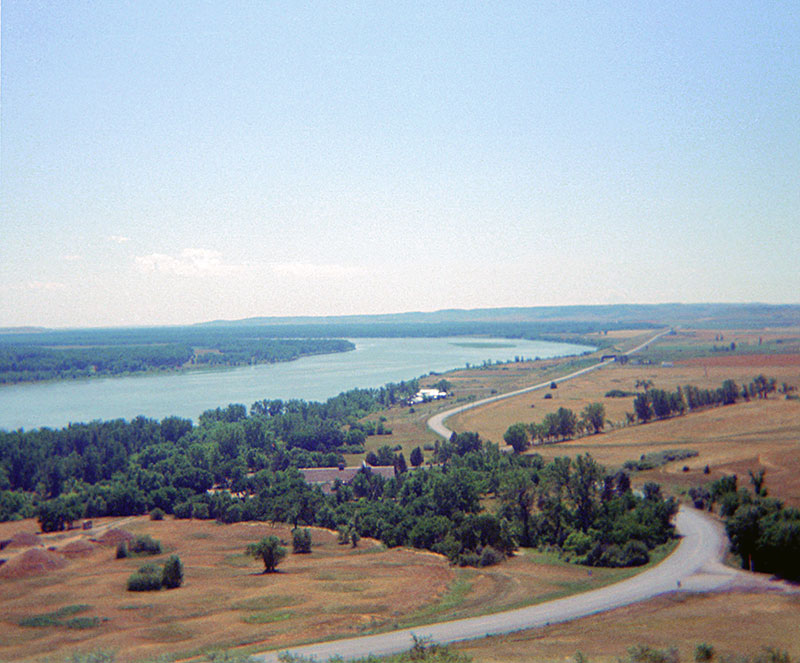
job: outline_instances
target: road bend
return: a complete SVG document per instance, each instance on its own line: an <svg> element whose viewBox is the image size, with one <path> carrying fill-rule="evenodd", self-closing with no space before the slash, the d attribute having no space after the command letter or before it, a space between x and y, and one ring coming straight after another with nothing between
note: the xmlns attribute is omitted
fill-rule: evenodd
<svg viewBox="0 0 800 663"><path fill-rule="evenodd" d="M676 528L682 539L674 552L662 562L639 574L621 582L591 591L523 608L470 618L437 623L373 635L342 639L281 650L296 656L322 661L337 656L347 660L373 655L380 656L405 651L413 645L414 637L426 638L442 644L508 633L568 621L650 599L661 594L676 590L689 581L692 591L707 591L719 588L731 581L731 574L720 563L728 544L720 524L702 512L681 506L676 518ZM443 422L454 414L500 400L547 387L553 382L561 383L613 363L614 359L603 361L559 378L450 409L434 416L427 422L430 429L447 439L452 432ZM278 663L279 650L253 656L255 660L265 663ZM633 354L670 332L665 330L624 354Z"/></svg>
<svg viewBox="0 0 800 663"><path fill-rule="evenodd" d="M453 431L446 426L444 422L448 418L456 414L491 403L548 387L554 382L561 383L614 363L615 359L608 359L579 370L562 377L551 380L510 392L489 397L450 409L437 414L430 418L427 423L429 429L448 440ZM623 354L629 356L639 351L671 331L667 329L660 332L648 340Z"/></svg>
<svg viewBox="0 0 800 663"><path fill-rule="evenodd" d="M406 651L413 645L414 637L428 638L432 641L443 644L514 632L568 621L642 601L676 590L689 580L692 591L709 591L720 588L730 582L735 571L722 569L718 563L726 548L725 534L720 525L705 513L681 506L675 524L682 539L675 551L660 563L637 575L618 583L583 593L523 608L475 617L444 622L378 634L290 648L282 650L295 656L325 661L334 656L347 660L369 656L382 656ZM278 650L253 656L255 660L265 663L276 663L280 660Z"/></svg>

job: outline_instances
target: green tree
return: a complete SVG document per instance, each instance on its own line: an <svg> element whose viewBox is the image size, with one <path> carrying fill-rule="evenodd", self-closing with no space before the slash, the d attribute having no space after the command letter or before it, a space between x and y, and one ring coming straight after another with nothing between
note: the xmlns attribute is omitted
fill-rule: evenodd
<svg viewBox="0 0 800 663"><path fill-rule="evenodd" d="M649 422L653 415L653 411L647 394L639 394L634 399L633 404L637 418L643 423Z"/></svg>
<svg viewBox="0 0 800 663"><path fill-rule="evenodd" d="M283 560L286 554L286 549L282 546L280 541L277 536L271 535L255 543L249 544L246 549L246 554L256 558L261 558L265 566L264 574L274 572L279 563Z"/></svg>
<svg viewBox="0 0 800 663"><path fill-rule="evenodd" d="M505 442L513 448L516 453L521 453L527 449L529 445L528 428L524 423L515 423L508 428L504 435Z"/></svg>
<svg viewBox="0 0 800 663"><path fill-rule="evenodd" d="M422 451L419 447L415 447L412 451L409 458L412 466L418 467L424 463L424 457Z"/></svg>
<svg viewBox="0 0 800 663"><path fill-rule="evenodd" d="M307 528L299 528L294 530L293 535L293 553L299 554L311 552L312 542L311 531Z"/></svg>
<svg viewBox="0 0 800 663"><path fill-rule="evenodd" d="M556 413L558 424L558 434L563 439L569 439L573 437L575 433L577 424L577 417L572 410L560 406Z"/></svg>
<svg viewBox="0 0 800 663"><path fill-rule="evenodd" d="M586 426L592 428L595 434L599 433L604 428L605 418L606 415L604 406L600 403L595 402L590 404L585 407L581 414L581 418L585 423Z"/></svg>
<svg viewBox="0 0 800 663"><path fill-rule="evenodd" d="M168 589L172 589L180 587L183 581L183 566L180 559L177 555L171 555L164 564L162 575L162 586Z"/></svg>

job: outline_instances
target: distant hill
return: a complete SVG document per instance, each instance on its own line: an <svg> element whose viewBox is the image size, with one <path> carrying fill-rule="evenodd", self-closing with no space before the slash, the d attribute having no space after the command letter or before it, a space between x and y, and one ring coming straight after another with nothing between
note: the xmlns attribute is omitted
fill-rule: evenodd
<svg viewBox="0 0 800 663"><path fill-rule="evenodd" d="M800 326L800 304L775 305L755 303L739 304L689 304L669 303L665 304L634 304L583 306L558 306L468 309L446 309L433 312L412 312L392 314L332 316L258 317L236 320L218 320L201 324L197 326L301 327L305 326L334 327L389 326L439 326L483 324L518 325L523 324L546 327L550 331L556 331L560 327L565 331L586 331L590 328L620 328L627 325L635 327L681 326L730 328Z"/></svg>

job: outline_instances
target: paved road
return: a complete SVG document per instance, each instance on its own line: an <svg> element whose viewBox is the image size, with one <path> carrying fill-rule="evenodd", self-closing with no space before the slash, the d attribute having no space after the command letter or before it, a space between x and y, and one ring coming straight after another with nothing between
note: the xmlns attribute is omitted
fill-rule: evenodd
<svg viewBox="0 0 800 663"><path fill-rule="evenodd" d="M446 419L455 414L501 400L548 387L552 382L559 383L563 382L614 363L613 359L600 362L557 379L551 380L510 392L486 398L447 410L431 417L428 421L428 428L448 440L452 432L444 423ZM669 332L669 330L664 330L633 349L623 353L627 355L632 355Z"/></svg>
<svg viewBox="0 0 800 663"><path fill-rule="evenodd" d="M413 643L412 635L429 638L440 643L448 643L529 629L570 620L642 601L679 588L695 591L707 591L720 588L731 582L738 572L723 566L719 561L726 550L727 540L721 526L707 515L693 509L682 507L676 518L676 526L683 538L674 553L659 564L627 580L602 588L529 607L472 618L439 623L375 635L291 648L287 650L292 654L324 661L333 656L340 656L346 660L372 654L377 656L395 653L409 649ZM274 663L278 661L278 652L269 652L253 657L259 661Z"/></svg>
<svg viewBox="0 0 800 663"><path fill-rule="evenodd" d="M673 554L656 566L627 580L602 588L529 607L472 618L450 621L376 635L345 639L287 649L291 654L323 661L337 655L346 660L371 655L381 656L405 651L413 645L413 636L428 638L439 643L448 643L506 633L567 621L649 599L664 593L681 589L695 591L709 591L733 582L738 573L720 563L727 548L727 539L721 525L702 512L682 506L676 518L676 528L683 539ZM549 386L551 381L478 401L440 413L429 420L428 427L446 438L453 432L444 425L445 419L459 412L513 396ZM574 372L554 381L562 382L610 364L612 359ZM278 663L278 651L255 655L256 660L266 663ZM633 354L669 332L665 330L625 354Z"/></svg>

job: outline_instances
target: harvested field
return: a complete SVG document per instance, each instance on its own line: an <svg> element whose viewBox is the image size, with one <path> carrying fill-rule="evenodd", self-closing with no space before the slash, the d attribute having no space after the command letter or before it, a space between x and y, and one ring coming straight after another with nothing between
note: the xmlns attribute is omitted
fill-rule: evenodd
<svg viewBox="0 0 800 663"><path fill-rule="evenodd" d="M254 523L222 525L209 521L153 521L142 517L127 521L126 527L137 534L148 534L161 541L166 553L156 558L116 560L113 549L98 546L90 553L85 539L71 540L64 548L88 551L67 561L62 555L40 549L26 551L46 560L60 560L59 568L34 567L26 556L24 577L15 558L0 568L4 578L0 588L2 602L0 660L37 661L55 650L66 655L77 650L117 650L117 661L141 660L172 652L187 654L207 648L252 645L267 648L298 641L358 633L404 618L444 595L456 575L443 557L401 549L385 550L371 540L363 540L357 549L336 544L336 533L313 528L314 547L310 555L288 555L277 573L264 575L262 563L244 555L246 545L272 533L291 542L290 528ZM145 562L161 563L170 554L179 554L185 568L185 584L177 590L135 593L126 591L126 578ZM77 630L54 626L35 628L18 626L22 619L66 607L69 603L91 606L84 612L93 627ZM47 542L56 542L61 535L53 535Z"/></svg>
<svg viewBox="0 0 800 663"><path fill-rule="evenodd" d="M85 556L91 554L97 550L97 546L86 540L80 539L69 542L57 550L68 558Z"/></svg>

